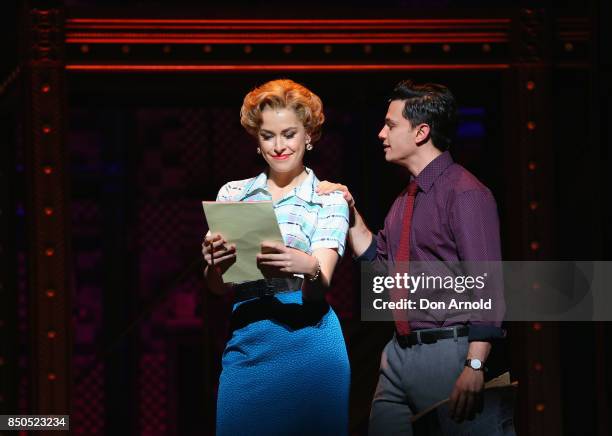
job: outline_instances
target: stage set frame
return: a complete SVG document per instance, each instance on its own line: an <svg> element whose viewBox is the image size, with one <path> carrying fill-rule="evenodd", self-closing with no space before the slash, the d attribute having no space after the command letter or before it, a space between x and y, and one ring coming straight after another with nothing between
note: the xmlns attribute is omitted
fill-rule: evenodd
<svg viewBox="0 0 612 436"><path fill-rule="evenodd" d="M439 71L454 72L487 71L500 75L504 105L510 108L511 118L506 117L503 172L506 179L520 178L521 183L509 183L504 199L515 206L508 217L520 234L506 250L515 259L544 260L553 252L555 216L553 208L553 168L548 158L553 146L550 112L551 71L563 69L589 69L590 26L587 18L552 19L544 10L530 9L509 10L489 16L458 18L433 15L415 18L373 19L189 19L180 17L151 19L129 16L68 16L65 9L32 9L24 12L24 61L17 81L27 96L23 120L26 157L29 311L32 329L30 343L32 361L30 379L31 414L62 414L70 411L73 374L71 370L72 287L70 265L70 192L66 144L67 124L67 82L92 73L102 74L111 82L116 75L144 75L148 74L199 75L222 72L229 74L311 72L337 74L365 74L369 71ZM559 353L559 327L555 323L512 323L511 332L522 344L522 355L511 354L520 384L517 419L522 435L562 434ZM3 334L17 333L16 319L4 318ZM258 53L278 53L273 61L258 59ZM4 292L0 308L16 306ZM1 392L5 401L16 401L17 392ZM349 50L359 55L349 58L336 54ZM16 370L5 365L0 371L10 374ZM384 59L374 55L385 51Z"/></svg>

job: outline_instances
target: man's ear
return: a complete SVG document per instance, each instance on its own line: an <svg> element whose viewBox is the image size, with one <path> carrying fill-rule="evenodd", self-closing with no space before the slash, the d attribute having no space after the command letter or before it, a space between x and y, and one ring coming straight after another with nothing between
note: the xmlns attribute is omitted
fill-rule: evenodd
<svg viewBox="0 0 612 436"><path fill-rule="evenodd" d="M417 145L421 145L428 141L430 137L430 127L428 124L422 123L417 126L415 130L415 141Z"/></svg>

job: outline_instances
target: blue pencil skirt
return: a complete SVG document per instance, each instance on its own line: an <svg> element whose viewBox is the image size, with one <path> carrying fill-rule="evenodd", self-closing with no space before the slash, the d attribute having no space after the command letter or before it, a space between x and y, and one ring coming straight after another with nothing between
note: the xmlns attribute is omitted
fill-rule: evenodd
<svg viewBox="0 0 612 436"><path fill-rule="evenodd" d="M277 294L273 297L257 298L235 304L232 315L232 335L224 350L217 402L217 435L342 435L348 433L348 403L350 379L350 370L346 348L338 318L332 309L325 303L303 303L301 290Z"/></svg>

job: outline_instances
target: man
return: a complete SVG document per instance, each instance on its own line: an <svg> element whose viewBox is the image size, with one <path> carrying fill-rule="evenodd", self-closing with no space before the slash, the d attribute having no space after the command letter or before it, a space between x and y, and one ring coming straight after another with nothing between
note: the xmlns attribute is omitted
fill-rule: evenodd
<svg viewBox="0 0 612 436"><path fill-rule="evenodd" d="M491 192L466 169L454 162L448 150L454 130L456 109L454 97L446 87L434 84L417 84L404 80L396 86L390 98L384 126L380 132L386 161L402 166L411 173L411 184L396 199L385 220L384 228L374 236L357 210L351 194L345 186L323 182L318 189L323 193L338 189L343 190L354 219L347 238L357 260L408 261L501 261L499 228L496 204ZM441 321L431 317L409 322L396 318L396 332L383 351L378 384L372 404L370 419L370 435L412 434L411 417L435 403L449 397L450 419L441 425L446 433L477 434L514 434L511 411L494 410L500 404L485 404L483 414L482 394L484 383L484 370L493 342L505 336L500 321L446 319ZM488 289L496 301L503 301L502 288Z"/></svg>

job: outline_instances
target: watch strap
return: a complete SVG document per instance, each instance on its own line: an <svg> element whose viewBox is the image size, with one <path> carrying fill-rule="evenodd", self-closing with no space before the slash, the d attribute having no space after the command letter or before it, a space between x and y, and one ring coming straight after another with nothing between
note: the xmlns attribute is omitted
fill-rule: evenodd
<svg viewBox="0 0 612 436"><path fill-rule="evenodd" d="M471 364L472 359L466 359L465 362L464 366L468 367L476 371L485 371L485 369L484 362L480 361L481 363L481 364L480 368L473 368Z"/></svg>

